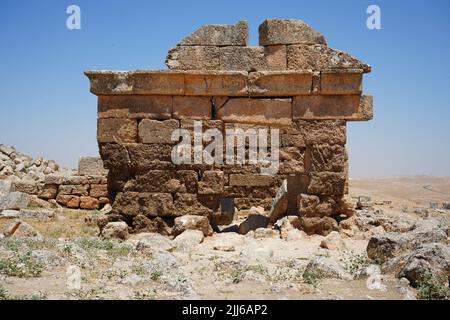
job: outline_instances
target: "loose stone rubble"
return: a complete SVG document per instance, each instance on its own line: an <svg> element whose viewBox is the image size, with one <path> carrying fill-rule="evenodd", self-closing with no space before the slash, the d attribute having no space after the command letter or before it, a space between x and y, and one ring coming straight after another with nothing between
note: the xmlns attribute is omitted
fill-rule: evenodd
<svg viewBox="0 0 450 320"><path fill-rule="evenodd" d="M169 50L166 61L169 71L87 71L92 93L98 96L98 140L100 153L105 166L108 170L108 193L112 203L112 213L130 226L130 231L155 230L155 219L163 219L170 227L179 216L194 215L207 217L213 228L231 223L234 215L233 209L244 210L258 205L269 211L280 186L286 180L284 188L272 210L271 223L287 214L301 216L300 227L308 234L317 233L325 235L339 229L340 214L349 218L353 213L353 207L347 202L348 184L348 158L346 148L346 121L366 121L372 119L372 97L362 95L362 76L371 70L370 66L345 53L327 46L325 37L302 21L275 19L264 21L259 29L260 46L248 47L248 25L243 20L234 25L205 25ZM194 120L202 120L202 131L214 128L223 133L228 129L280 129L280 166L277 174L272 176L262 175L262 164L174 164L171 160L171 151L176 142L171 139L172 131L179 128L194 132Z"/></svg>
<svg viewBox="0 0 450 320"><path fill-rule="evenodd" d="M48 160L41 157L34 159L18 152L13 147L1 144L0 149L0 210L9 209L17 210L26 208L27 206L36 207L54 208L59 206L76 209L100 209L109 202L107 190L107 170L103 168L103 163L99 157L80 157L78 171L62 168L52 160Z"/></svg>

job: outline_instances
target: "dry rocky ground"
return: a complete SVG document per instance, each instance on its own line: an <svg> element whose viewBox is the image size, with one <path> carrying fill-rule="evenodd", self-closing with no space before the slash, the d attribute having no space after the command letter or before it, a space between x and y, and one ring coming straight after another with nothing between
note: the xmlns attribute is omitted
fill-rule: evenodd
<svg viewBox="0 0 450 320"><path fill-rule="evenodd" d="M397 199L403 197L388 190L384 195L380 182L375 180L352 180L351 193L374 195L377 204L363 203L366 207L356 212L351 225L327 236L307 235L292 226L294 219L285 218L270 228L261 228L243 235L233 232L216 233L206 238L200 230L187 230L174 239L151 233L132 235L125 241L97 237L98 229L93 221L102 212L61 209L36 209L22 210L22 226L11 236L0 239L0 277L1 297L7 299L249 299L389 299L444 298L448 291L444 282L438 283L438 274L448 278L449 269L448 244L448 211L427 209L419 196L405 192L414 188L409 181L420 184L428 180L435 182L437 178L401 178L404 196L413 206L407 206ZM81 289L71 289L67 282L69 266L78 266L81 270ZM0 222L0 227L4 231L14 220L4 217ZM421 282L413 283L423 268L432 271L423 273ZM382 184L393 183L399 179L385 179ZM450 186L442 184L439 190L443 191ZM237 223L246 212L239 212Z"/></svg>
<svg viewBox="0 0 450 320"><path fill-rule="evenodd" d="M448 278L450 274L449 218L443 202L448 201L450 192L450 178L426 177L350 180L350 192L358 209L353 216L339 222L339 231L330 232L327 236L309 235L298 229L298 217L284 217L266 228L267 213L260 207L238 212L232 225L211 234L210 224L194 223L196 231L186 227L195 220L193 216L184 218L186 223L174 227L176 238L150 233L132 234L127 238L128 229L119 222L101 224L110 209L109 204L101 210L77 210L58 207L37 208L38 202L27 202L27 194L6 192L0 188L0 299L413 299L420 298L449 299ZM10 179L33 179L40 182L45 175L60 169L55 164L44 159L34 160L21 155L10 157L0 170L0 184ZM97 224L103 228L101 237Z"/></svg>

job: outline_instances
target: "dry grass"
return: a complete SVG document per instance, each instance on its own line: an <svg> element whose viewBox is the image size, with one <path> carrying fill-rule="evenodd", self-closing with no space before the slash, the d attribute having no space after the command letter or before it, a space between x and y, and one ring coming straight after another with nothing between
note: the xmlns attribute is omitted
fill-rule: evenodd
<svg viewBox="0 0 450 320"><path fill-rule="evenodd" d="M98 227L85 224L85 217L98 214L96 211L78 210L63 209L56 212L56 217L50 220L44 221L40 221L36 219L27 218L21 219L34 227L46 238L58 239L59 238L73 239L83 237L96 236L98 233ZM0 219L0 230L3 231L13 220L9 219Z"/></svg>

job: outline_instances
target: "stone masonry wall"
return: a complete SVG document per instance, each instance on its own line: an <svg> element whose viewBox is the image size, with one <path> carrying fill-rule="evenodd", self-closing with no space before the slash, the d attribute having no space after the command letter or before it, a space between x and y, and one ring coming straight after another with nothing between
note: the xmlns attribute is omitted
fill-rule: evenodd
<svg viewBox="0 0 450 320"><path fill-rule="evenodd" d="M288 194L288 214L300 215L303 229L309 233L325 233L338 228L339 215L352 215L345 196L348 192L348 158L346 148L346 121L366 121L372 119L372 97L362 95L362 78L364 73L370 72L370 66L343 52L327 47L325 37L300 20L265 20L259 29L259 47L248 46L248 26L243 20L235 25L204 25L169 51L166 61L170 71L86 71L91 83L91 92L98 96L98 140L101 157L108 171L108 191L114 214L137 231L157 222L172 223L174 218L188 214L208 216L212 224L229 224L233 219L234 205L239 209L260 205L269 210L283 180L287 180ZM193 131L194 120L202 120L203 129L216 128L223 132L230 128L280 128L280 167L276 176L262 175L260 165L197 164L187 165L176 165L171 162L171 149L177 142L171 140L172 131L178 127Z"/></svg>

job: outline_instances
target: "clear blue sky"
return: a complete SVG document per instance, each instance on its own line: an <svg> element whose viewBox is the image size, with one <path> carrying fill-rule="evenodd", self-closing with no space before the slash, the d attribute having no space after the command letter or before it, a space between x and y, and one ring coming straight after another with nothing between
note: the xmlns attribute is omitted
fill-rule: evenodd
<svg viewBox="0 0 450 320"><path fill-rule="evenodd" d="M265 18L294 18L304 20L326 36L330 46L350 53L373 66L373 72L365 76L364 91L375 96L375 118L372 122L348 123L348 145L350 156L350 174L354 177L371 177L409 175L450 175L450 1L280 1L204 0L200 1L74 0L9 1L0 4L0 34L2 46L0 52L0 143L12 144L20 151L35 156L41 155L75 168L79 155L98 155L96 139L96 97L89 93L89 80L82 74L85 69L163 69L167 50L203 24L214 23L230 24L242 19L248 20L250 26L251 44L257 46L257 28ZM366 25L366 9L369 4L379 4L382 14L382 30L367 30ZM81 7L82 30L68 30L66 26L66 9L71 3Z"/></svg>

